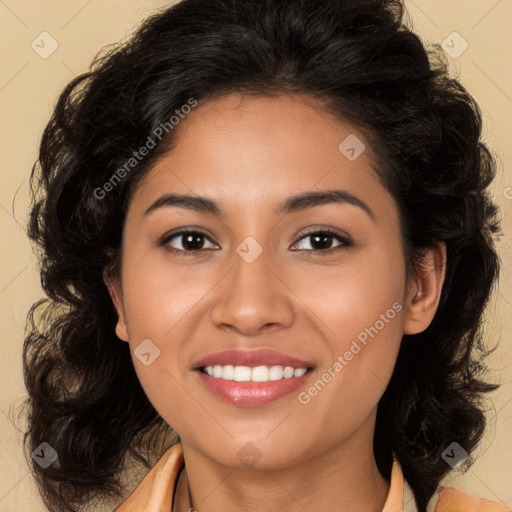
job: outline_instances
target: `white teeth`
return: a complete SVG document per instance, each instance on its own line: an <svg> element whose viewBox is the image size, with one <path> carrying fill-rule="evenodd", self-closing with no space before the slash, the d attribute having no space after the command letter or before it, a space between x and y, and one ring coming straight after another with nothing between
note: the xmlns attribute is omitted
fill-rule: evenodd
<svg viewBox="0 0 512 512"><path fill-rule="evenodd" d="M205 366L203 372L211 377L242 382L263 382L294 378L303 376L307 372L307 368L294 368L290 366L283 367L279 365L251 367L245 366L221 365Z"/></svg>
<svg viewBox="0 0 512 512"><path fill-rule="evenodd" d="M246 382L251 381L251 369L250 367L242 366L236 366L234 369L234 380L240 382Z"/></svg>
<svg viewBox="0 0 512 512"><path fill-rule="evenodd" d="M227 365L222 367L222 378L226 380L234 380L234 367L231 365Z"/></svg>
<svg viewBox="0 0 512 512"><path fill-rule="evenodd" d="M252 373L251 380L254 382L264 382L268 381L269 373L268 367L264 366L257 366L259 367L255 367L252 369Z"/></svg>
<svg viewBox="0 0 512 512"><path fill-rule="evenodd" d="M294 368L289 366L288 366L284 368L283 373L283 377L288 379L294 377Z"/></svg>
<svg viewBox="0 0 512 512"><path fill-rule="evenodd" d="M277 380L281 380L283 377L283 367L281 366L271 366L269 370L269 380L273 381Z"/></svg>

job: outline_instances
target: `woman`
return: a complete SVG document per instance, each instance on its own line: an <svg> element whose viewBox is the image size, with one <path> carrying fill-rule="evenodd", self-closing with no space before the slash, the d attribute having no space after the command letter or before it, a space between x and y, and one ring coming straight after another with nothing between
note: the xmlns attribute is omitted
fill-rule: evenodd
<svg viewBox="0 0 512 512"><path fill-rule="evenodd" d="M492 236L498 231L497 209L486 191L495 174L495 160L481 140L480 108L457 80L450 78L440 52L429 52L404 23L401 1L186 0L147 19L128 42L97 58L90 71L74 79L63 92L41 141L39 174L33 170L33 202L28 235L41 246L42 282L50 300L33 305L24 358L31 423L26 438L32 452L46 441L59 457L50 467L33 466L44 499L51 511L75 511L93 498L116 496L122 500L116 511L319 511L505 511L508 507L438 486L452 467L471 464L471 454L484 433L483 395L498 386L486 382L481 318L499 267ZM129 454L149 465L152 454L162 455L130 497L119 479Z"/></svg>

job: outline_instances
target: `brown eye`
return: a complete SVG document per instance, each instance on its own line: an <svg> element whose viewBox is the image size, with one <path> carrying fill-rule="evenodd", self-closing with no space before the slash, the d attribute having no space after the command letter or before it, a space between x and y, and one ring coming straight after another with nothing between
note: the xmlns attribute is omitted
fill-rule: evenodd
<svg viewBox="0 0 512 512"><path fill-rule="evenodd" d="M190 252L200 251L204 249L213 249L217 247L209 239L204 233L197 231L183 231L183 230L167 236L163 241L161 245L169 246L173 251Z"/></svg>
<svg viewBox="0 0 512 512"><path fill-rule="evenodd" d="M324 252L346 248L352 245L349 240L337 233L329 230L318 230L320 231L311 232L301 237L295 246L299 246L297 250ZM310 243L305 243L303 242L310 239ZM333 245L331 245L337 241L337 245Z"/></svg>

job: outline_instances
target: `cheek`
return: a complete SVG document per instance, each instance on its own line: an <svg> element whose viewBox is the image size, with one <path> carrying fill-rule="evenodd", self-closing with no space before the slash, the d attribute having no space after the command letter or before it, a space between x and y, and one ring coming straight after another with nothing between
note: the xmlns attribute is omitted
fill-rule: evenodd
<svg viewBox="0 0 512 512"><path fill-rule="evenodd" d="M316 271L314 275L289 274L288 278L295 294L303 299L313 322L325 333L334 356L342 354L350 348L351 341L360 337L362 342L377 330L380 338L401 339L402 323L401 310L405 287L405 268L401 253L397 247L387 247L382 244L351 255L338 266L327 266Z"/></svg>
<svg viewBox="0 0 512 512"><path fill-rule="evenodd" d="M335 443L337 439L345 437L358 430L370 415L375 412L379 401L385 390L393 372L402 336L402 311L400 302L386 303L384 309L373 307L363 315L356 318L358 311L349 309L340 314L337 326L339 335L329 338L332 354L326 365L319 369L317 376L310 386L303 390L298 398L306 413L324 434L326 444ZM384 321L380 316L380 311L384 312Z"/></svg>
<svg viewBox="0 0 512 512"><path fill-rule="evenodd" d="M368 257L359 259L359 265L352 265L330 272L328 279L318 279L316 285L307 287L307 304L314 313L315 323L324 333L330 353L318 375L317 385L304 391L301 403L313 405L316 415L336 429L342 419L344 424L352 422L354 427L376 406L391 377L403 334L403 317L404 307L402 303L405 286L405 272L400 253L393 254L384 250L380 251L368 251ZM306 287L296 294L306 292Z"/></svg>
<svg viewBox="0 0 512 512"><path fill-rule="evenodd" d="M183 418L175 412L188 410L191 418L201 414L201 410L192 411L190 397L184 389L182 379L188 368L188 340L197 339L196 331L198 324L195 319L200 312L204 299L214 286L219 277L205 269L185 267L181 270L175 266L171 268L162 257L155 258L150 254L139 254L133 249L123 262L123 291L130 349L137 376L148 398L163 418L175 428L182 428ZM150 356L152 362L146 366L137 356L138 348L144 340L149 340L160 350L157 357Z"/></svg>
<svg viewBox="0 0 512 512"><path fill-rule="evenodd" d="M168 264L162 256L142 255L139 259L135 253L132 258L126 258L123 276L123 285L125 300L125 309L128 321L128 327L130 339L134 343L138 340L152 337L165 343L177 325L190 314L201 300L213 286L214 282L213 276L203 270L192 269L186 267L182 269ZM145 262L142 266L139 261Z"/></svg>

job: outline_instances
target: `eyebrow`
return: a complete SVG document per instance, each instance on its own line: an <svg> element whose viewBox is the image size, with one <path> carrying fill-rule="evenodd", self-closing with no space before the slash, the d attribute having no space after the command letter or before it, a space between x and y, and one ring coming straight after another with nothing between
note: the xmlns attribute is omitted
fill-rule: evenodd
<svg viewBox="0 0 512 512"><path fill-rule="evenodd" d="M328 204L348 204L358 207L368 214L375 221L375 214L367 204L357 197L344 190L332 189L334 190L310 191L297 194L286 199L274 212L278 215L283 215ZM225 218L225 213L217 201L205 197L183 194L167 193L158 198L145 212L144 216L160 208L174 206L195 211L201 213L205 213L212 214L220 218Z"/></svg>

